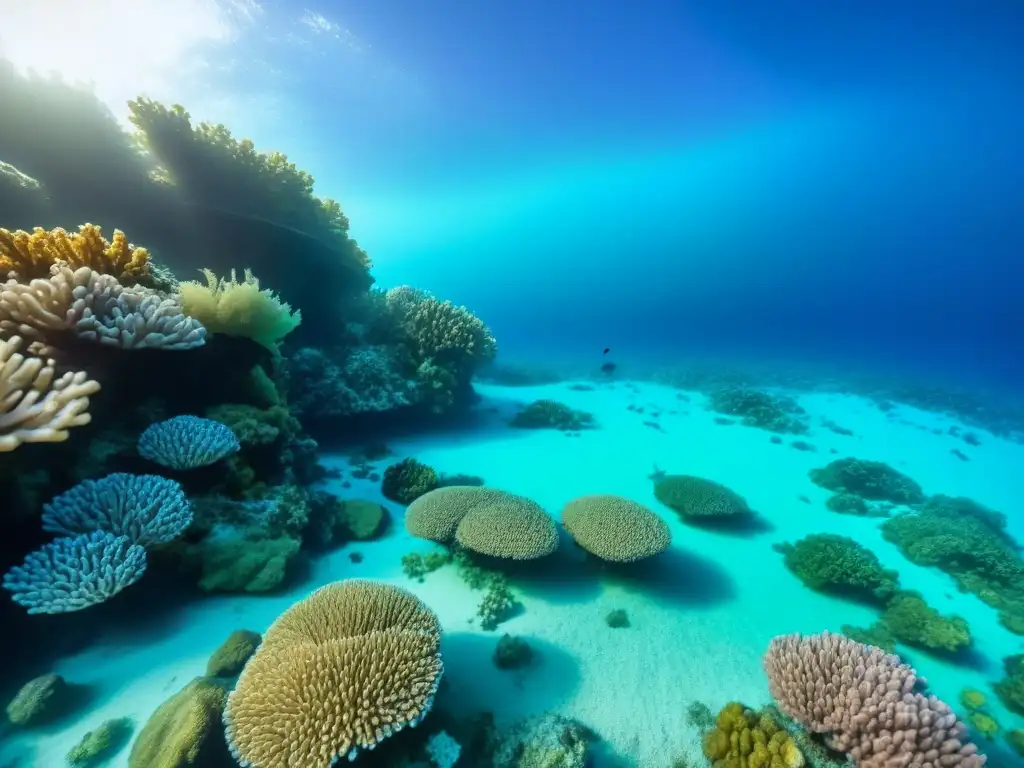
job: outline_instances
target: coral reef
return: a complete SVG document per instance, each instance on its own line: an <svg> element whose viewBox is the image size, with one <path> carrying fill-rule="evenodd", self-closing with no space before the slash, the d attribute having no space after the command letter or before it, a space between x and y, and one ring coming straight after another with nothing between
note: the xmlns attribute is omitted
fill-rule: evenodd
<svg viewBox="0 0 1024 768"><path fill-rule="evenodd" d="M903 591L893 596L887 604L881 620L897 641L911 646L952 653L970 647L972 639L967 622L959 616L945 617L929 606L918 593Z"/></svg>
<svg viewBox="0 0 1024 768"><path fill-rule="evenodd" d="M509 424L513 427L527 429L542 429L547 428L565 431L576 431L595 428L597 426L593 415L583 411L573 409L562 403L547 399L541 399L529 404L513 417Z"/></svg>
<svg viewBox="0 0 1024 768"><path fill-rule="evenodd" d="M832 534L812 534L794 543L776 545L775 549L783 554L786 567L806 585L812 589L883 603L892 598L898 587L898 577L896 572L883 568L878 559L872 552L851 538Z"/></svg>
<svg viewBox="0 0 1024 768"><path fill-rule="evenodd" d="M996 694L1007 709L1019 715L1024 715L1024 654L1017 654L1003 658L1004 677L993 685Z"/></svg>
<svg viewBox="0 0 1024 768"><path fill-rule="evenodd" d="M900 762L910 765L981 768L986 760L967 739L967 729L944 702L915 690L920 680L914 669L878 649L827 633L811 636L791 635L774 638L763 659L771 694L783 712L815 733L827 734L828 746L849 754L862 768L884 768ZM872 718L860 716L863 709L876 713Z"/></svg>
<svg viewBox="0 0 1024 768"><path fill-rule="evenodd" d="M853 458L836 459L824 467L810 470L810 479L817 485L837 493L853 494L869 501L879 501L906 505L919 503L925 501L925 496L920 486L911 478L883 462L870 461Z"/></svg>
<svg viewBox="0 0 1024 768"><path fill-rule="evenodd" d="M70 696L70 688L62 676L51 673L39 676L25 683L6 707L7 718L10 723L21 726L33 726L43 724L64 713L68 707Z"/></svg>
<svg viewBox="0 0 1024 768"><path fill-rule="evenodd" d="M726 517L747 516L751 514L750 508L742 497L722 484L696 476L666 474L656 478L654 485L655 496L660 502L677 512L684 521Z"/></svg>
<svg viewBox="0 0 1024 768"><path fill-rule="evenodd" d="M47 278L56 264L63 264L74 270L85 267L99 273L112 275L122 285L143 284L153 288L150 256L147 250L130 244L124 232L114 229L113 241L107 241L102 235L101 228L88 223L80 226L78 233L69 233L60 227L49 231L37 226L31 234L20 229L13 232L0 227L0 275L26 282L39 278Z"/></svg>
<svg viewBox="0 0 1024 768"><path fill-rule="evenodd" d="M744 425L755 427L778 433L802 434L808 430L805 418L805 412L793 398L781 396L774 396L763 392L740 388L730 387L712 391L709 395L709 405L713 411L728 415L739 416Z"/></svg>
<svg viewBox="0 0 1024 768"><path fill-rule="evenodd" d="M403 460L386 468L383 474L382 485L382 493L386 498L399 503L409 505L423 495L436 489L439 483L437 473L430 467L411 457Z"/></svg>
<svg viewBox="0 0 1024 768"><path fill-rule="evenodd" d="M494 764L509 768L585 768L593 758L593 746L598 739L595 733L577 721L555 714L548 714L529 718L514 724L499 736L493 759Z"/></svg>
<svg viewBox="0 0 1024 768"><path fill-rule="evenodd" d="M434 614L412 594L395 587L356 579L325 585L283 612L265 633L262 645L246 665L223 713L228 741L235 758L241 763L267 766L331 764L336 758L352 758L406 726L415 726L431 708L443 668L439 652L440 626Z"/></svg>
<svg viewBox="0 0 1024 768"><path fill-rule="evenodd" d="M591 495L577 498L567 503L562 512L562 524L577 544L590 553L604 560L615 562L630 562L653 556L667 550L671 543L671 536L667 524L655 513L643 505L622 497L611 495Z"/></svg>

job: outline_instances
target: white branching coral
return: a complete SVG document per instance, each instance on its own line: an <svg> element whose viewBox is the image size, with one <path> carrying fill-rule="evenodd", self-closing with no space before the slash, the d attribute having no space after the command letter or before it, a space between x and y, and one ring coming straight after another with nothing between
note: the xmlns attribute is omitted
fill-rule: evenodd
<svg viewBox="0 0 1024 768"><path fill-rule="evenodd" d="M53 361L22 355L18 351L24 340L15 336L6 341L0 341L0 452L11 452L23 443L46 442L62 442L69 437L68 429L89 423L89 396L99 391L101 385L89 379L85 372L69 372L57 378Z"/></svg>
<svg viewBox="0 0 1024 768"><path fill-rule="evenodd" d="M73 270L62 263L52 267L50 278L21 283L13 279L6 282L0 292L0 331L17 334L34 340L45 341L49 334L68 330L84 340L127 349L141 348L188 349L204 344L206 331L198 320L184 315L179 301L138 287L125 288L113 276L99 273L87 266Z"/></svg>

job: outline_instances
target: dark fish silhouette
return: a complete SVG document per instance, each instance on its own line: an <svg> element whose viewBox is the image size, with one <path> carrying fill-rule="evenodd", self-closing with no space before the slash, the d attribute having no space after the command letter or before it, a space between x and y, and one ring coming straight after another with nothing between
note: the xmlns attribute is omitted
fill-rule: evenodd
<svg viewBox="0 0 1024 768"><path fill-rule="evenodd" d="M600 367L600 371L606 375L610 375L614 373L617 367L615 363L611 362L606 362Z"/></svg>
<svg viewBox="0 0 1024 768"><path fill-rule="evenodd" d="M605 348L603 352L604 355L606 355L610 352L610 348Z"/></svg>

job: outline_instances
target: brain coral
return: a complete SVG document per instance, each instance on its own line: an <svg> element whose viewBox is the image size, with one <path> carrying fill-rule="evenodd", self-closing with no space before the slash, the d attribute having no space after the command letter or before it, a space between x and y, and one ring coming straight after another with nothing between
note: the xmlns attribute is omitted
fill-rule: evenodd
<svg viewBox="0 0 1024 768"><path fill-rule="evenodd" d="M665 522L647 507L628 499L612 495L588 495L570 501L562 511L562 521L566 530L583 549L605 560L617 562L629 562L652 556L666 550L671 542L670 531Z"/></svg>
<svg viewBox="0 0 1024 768"><path fill-rule="evenodd" d="M743 498L725 486L713 481L694 476L684 475L666 475L656 480L654 489L656 497L660 502L673 509L684 518L705 518L749 514L751 510Z"/></svg>
<svg viewBox="0 0 1024 768"><path fill-rule="evenodd" d="M265 634L263 643L244 669L224 711L227 739L233 755L242 765L257 768L284 768L294 766L329 766L341 758L354 759L361 749L369 749L406 726L416 726L431 708L443 669L439 648L441 628L433 612L412 594L394 586L355 579L328 584L282 612Z"/></svg>
<svg viewBox="0 0 1024 768"><path fill-rule="evenodd" d="M528 560L543 557L556 551L558 543L557 529L552 519L539 505L527 498L510 493L491 489L488 496L477 501L457 526L455 538L459 545L475 552L495 557L518 560Z"/></svg>
<svg viewBox="0 0 1024 768"><path fill-rule="evenodd" d="M813 636L788 635L773 639L764 659L770 690L780 709L812 732L826 735L830 746L849 755L859 768L892 768L903 765L918 768L981 768L987 761L967 739L967 730L945 702L917 691L916 686L924 681L895 655L827 632Z"/></svg>
<svg viewBox="0 0 1024 768"><path fill-rule="evenodd" d="M415 499L406 510L405 523L407 531L416 537L450 545L454 540L457 527L464 517L474 506L491 498L495 492L489 489L473 486L449 486L433 490Z"/></svg>

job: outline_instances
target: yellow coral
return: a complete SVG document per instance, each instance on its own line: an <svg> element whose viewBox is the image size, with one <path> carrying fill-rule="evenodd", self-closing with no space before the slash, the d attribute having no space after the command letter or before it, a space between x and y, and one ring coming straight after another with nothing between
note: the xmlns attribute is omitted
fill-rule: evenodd
<svg viewBox="0 0 1024 768"><path fill-rule="evenodd" d="M112 241L107 241L102 235L101 228L88 223L80 226L78 233L69 233L60 227L49 231L36 227L31 234L22 230L10 231L0 227L0 276L13 275L22 283L33 279L49 277L51 268L58 262L64 262L73 270L83 267L89 267L98 273L112 275L124 286L146 281L150 276L151 259L146 248L132 246L122 230L115 230Z"/></svg>
<svg viewBox="0 0 1024 768"><path fill-rule="evenodd" d="M713 768L802 768L805 764L805 759L786 731L766 711L759 714L746 709L739 702L731 702L721 710L716 720L716 727L704 735L703 746L705 755L712 763Z"/></svg>
<svg viewBox="0 0 1024 768"><path fill-rule="evenodd" d="M289 304L282 302L271 290L261 290L258 279L247 268L242 282L237 282L235 269L231 271L230 278L218 278L210 269L203 271L207 284L193 281L180 283L179 290L183 313L201 322L208 332L250 338L273 351L282 338L296 328L301 323L301 311L297 310L293 312Z"/></svg>

